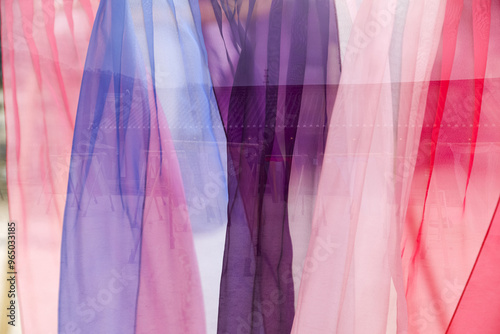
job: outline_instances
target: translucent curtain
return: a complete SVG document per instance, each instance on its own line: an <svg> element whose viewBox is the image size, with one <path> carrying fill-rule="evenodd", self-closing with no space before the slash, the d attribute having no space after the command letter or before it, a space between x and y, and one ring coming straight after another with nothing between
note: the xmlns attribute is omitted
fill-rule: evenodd
<svg viewBox="0 0 500 334"><path fill-rule="evenodd" d="M3 75L7 138L7 177L10 220L16 223L17 242L16 247L17 294L24 333L57 333L57 301L59 274L60 245L74 123L83 67L97 2L92 0L68 1L61 2L34 0L23 1L7 0L1 2Z"/></svg>
<svg viewBox="0 0 500 334"><path fill-rule="evenodd" d="M227 222L223 259L211 258L211 252L202 253L204 265L222 260L222 271L212 268L209 276L220 276L220 288L213 283L213 293L219 293L217 328L218 334L431 333L499 333L499 281L500 131L499 105L500 45L495 33L500 26L500 4L490 0L199 0L102 0L94 20L97 3L90 0L6 0L1 3L3 65L7 131L7 160L10 219L17 223L17 278L24 333L204 333L215 310L206 311L193 234L208 236ZM198 256L206 249L197 244Z"/></svg>
<svg viewBox="0 0 500 334"><path fill-rule="evenodd" d="M311 223L310 219L327 132L328 110L335 99L340 70L340 58L335 7L332 1L259 1L237 2L225 1L201 2L203 29L214 87L227 135L229 188L228 223L220 295L218 333L290 333L294 316L295 296L301 276L302 264L307 248ZM303 209L299 212L288 203L294 203Z"/></svg>
<svg viewBox="0 0 500 334"><path fill-rule="evenodd" d="M218 110L215 104L200 32L197 27L200 19L196 2L151 2L110 0L101 2L89 46L77 115L64 223L59 310L59 332L149 333L154 332L185 333L202 333L206 331L202 292L190 221L191 207L187 203L185 195L190 199L216 176L220 188L225 189L224 165L219 155L218 145L225 146ZM224 208L226 192L221 190L207 195L208 200L216 200L205 207L203 217L207 218L210 210ZM217 212L217 224L225 215ZM210 225L209 218L199 224Z"/></svg>
<svg viewBox="0 0 500 334"><path fill-rule="evenodd" d="M496 124L497 120L496 112L498 105L492 93L496 86L498 47L493 31L498 19L498 6L489 1L447 1L445 10L443 27L426 102L420 139L413 180L409 180L411 187L402 241L403 249L402 257L406 283L410 332L415 333L439 332L458 333L465 331L491 333L498 331L498 322L486 312L472 311L471 306L487 302L486 292L492 293L492 280L499 279L493 264L496 252L490 249L495 233L495 208L499 197L497 169L498 163ZM477 284L484 284L484 290L478 291ZM488 275L483 274L485 266L489 266Z"/></svg>
<svg viewBox="0 0 500 334"><path fill-rule="evenodd" d="M357 10L345 52L337 98L333 107L314 212L311 236L300 288L297 311L294 321L293 333L321 333L325 332L346 333L382 333L386 331L391 279L398 283L393 264L399 255L395 244L398 240L391 235L395 225L394 213L395 201L392 180L389 176L393 174L394 136L394 120L389 59L397 3L393 1L363 1Z"/></svg>

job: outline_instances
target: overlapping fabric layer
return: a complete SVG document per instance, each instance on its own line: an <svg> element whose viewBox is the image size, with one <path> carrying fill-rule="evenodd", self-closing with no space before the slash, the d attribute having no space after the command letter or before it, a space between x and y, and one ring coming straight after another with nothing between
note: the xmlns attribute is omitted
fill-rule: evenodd
<svg viewBox="0 0 500 334"><path fill-rule="evenodd" d="M200 36L192 18L199 16L198 9L189 3L169 3L130 1L101 1L89 46L74 134L62 246L59 315L59 332L151 333L156 332L183 333L204 333L205 327L202 293L184 188L197 195L213 174L224 182L224 170L213 131L222 131L216 105L210 102L213 98ZM177 126L180 119L189 123L186 131L169 125L172 117ZM219 197L218 210L223 208L225 193L221 191ZM167 40L168 48L157 40ZM195 179L197 188L191 190L192 183ZM200 174L193 175L191 167Z"/></svg>
<svg viewBox="0 0 500 334"><path fill-rule="evenodd" d="M421 333L433 332L440 333L496 333L500 328L500 321L476 306L483 303L494 306L496 302L485 296L496 292L491 282L500 282L500 274L494 264L498 251L490 248L495 237L496 206L500 195L498 168L498 101L494 96L498 86L498 66L499 46L494 33L499 21L500 9L497 3L489 1L448 1L443 8L443 26L436 57L433 65L429 90L420 113L422 128L415 164L415 173L411 185L402 242L404 246L402 257L405 270L410 332ZM485 265L489 268L485 277ZM484 285L478 290L477 283Z"/></svg>
<svg viewBox="0 0 500 334"><path fill-rule="evenodd" d="M500 239L500 179L499 56L500 3L489 0L243 0L153 0L102 0L94 20L95 4L89 1L9 0L2 2L2 47L8 138L8 177L10 218L19 223L17 272L24 333L171 333L268 334L499 333ZM207 258L209 249L194 245L197 239L207 241L227 221L224 257ZM220 291L217 311L203 300L208 286ZM200 278L197 256L202 255L204 267L220 268ZM212 320L217 312L217 328L207 326Z"/></svg>
<svg viewBox="0 0 500 334"><path fill-rule="evenodd" d="M57 303L60 261L60 246L72 139L83 67L97 4L95 0L82 0L73 2L49 1L27 1L7 0L1 2L3 76L7 135L7 177L10 219L17 224L16 259L18 298L24 333L57 333ZM2 297L9 290L2 289Z"/></svg>
<svg viewBox="0 0 500 334"><path fill-rule="evenodd" d="M327 133L328 107L333 105L340 71L340 61L335 6L327 1L310 2L294 1L250 2L234 7L228 2L201 3L205 15L204 33L216 95L227 134L229 187L228 222L220 295L218 333L285 333L291 330L294 314L294 286L300 276L300 257L304 258L310 227L310 212L299 214L294 210L289 214L289 198L294 202L307 201L307 207L312 204L317 175ZM295 268L299 267L299 275L293 275L294 255L292 239L296 244Z"/></svg>

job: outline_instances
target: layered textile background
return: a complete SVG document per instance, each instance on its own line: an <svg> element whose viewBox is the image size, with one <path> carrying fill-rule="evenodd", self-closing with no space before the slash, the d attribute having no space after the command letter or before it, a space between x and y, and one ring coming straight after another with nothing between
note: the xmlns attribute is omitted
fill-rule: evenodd
<svg viewBox="0 0 500 334"><path fill-rule="evenodd" d="M2 264L6 274L15 262L15 298L9 294L10 284L2 283L2 333L49 334L89 333L348 334L409 333L500 334L500 172L500 3L489 0L106 0L2 0L1 5L1 44L7 139L7 179L10 221L15 223L15 259L10 257L7 221L2 229ZM15 302L15 327L6 308Z"/></svg>

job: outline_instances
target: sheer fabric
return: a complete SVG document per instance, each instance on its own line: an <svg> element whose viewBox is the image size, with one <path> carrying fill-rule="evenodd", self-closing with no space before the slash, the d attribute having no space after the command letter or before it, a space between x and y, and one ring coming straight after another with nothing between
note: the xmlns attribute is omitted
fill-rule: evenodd
<svg viewBox="0 0 500 334"><path fill-rule="evenodd" d="M110 0L101 2L89 46L75 128L62 247L59 313L59 332L149 333L154 332L185 333L202 333L206 331L201 287L185 193L194 194L203 189L214 176L218 179L218 188L225 185L223 165L220 158L215 135L222 130L217 108L214 103L199 31L194 23L199 14L196 2L151 2ZM224 206L225 191L208 194L208 200L218 199L213 205L220 211Z"/></svg>
<svg viewBox="0 0 500 334"><path fill-rule="evenodd" d="M398 286L397 277L391 275L397 255L394 234L394 193L391 181L382 176L393 174L394 138L389 49L392 37L396 3L392 1L364 1L357 10L346 49L338 93L332 113L315 208L310 242L306 259L308 275L303 278L300 288L297 312L292 333L320 333L324 332L347 333L386 332L391 280ZM360 31L371 38L367 41L361 41Z"/></svg>
<svg viewBox="0 0 500 334"><path fill-rule="evenodd" d="M309 245L301 275L294 275L295 292L300 289L292 332L383 333L390 330L415 333L457 331L450 321L457 322L464 298L459 298L465 286L482 262L479 256L488 244L485 237L498 195L491 184L491 195L466 195L486 180L495 182L480 154L481 140L495 142L480 125L493 126L487 115L489 99L483 98L488 76L487 61L496 57L491 51L490 32L496 9L487 1L406 2L402 1L347 1L337 1L340 53L342 60L342 73L336 99L326 110L328 127L325 156L319 159L321 174L317 191L307 205L311 214L295 227L295 216L287 217L293 247L287 246L287 237L282 242L282 255L293 249L292 265L304 259L304 245ZM219 331L273 332L277 328L288 329L282 312L279 321L273 317L276 310L260 291L266 284L282 286L291 279L279 275L282 262L271 262L273 248L263 249L264 240L276 231L267 230L264 236L254 230L282 224L286 230L286 220L265 211L266 195L281 188L262 188L273 169L262 160L254 167L245 146L252 138L248 115L260 115L261 124L274 126L274 88L280 93L287 62L285 41L296 36L295 30L287 25L287 1L235 3L222 1L213 4L214 17L206 18L204 27L211 71L216 86L216 92L228 133L228 151L229 164L236 159L236 175L244 165L243 177L230 178L230 199L228 235L220 299ZM254 140L257 160L263 156L272 161L276 153L286 155L286 143L274 152L276 145ZM443 197L463 197L457 215L442 212L436 219L436 206L441 213ZM286 176L283 183L289 186L287 198L290 212L298 212L296 199L303 195ZM460 196L452 177L460 164L466 164L462 184L464 194ZM259 260L274 272L274 279L261 279ZM294 143L292 170L301 162L297 137ZM265 73L265 92L253 81L263 69ZM457 231L447 234L442 228L454 221ZM442 238L457 241L461 248L447 247ZM305 236L312 235L309 243L294 237L294 230ZM267 96L261 105L252 105L259 94ZM290 302L282 298L279 310L284 313ZM448 147L461 148L451 161ZM250 172L263 169L269 173L265 178ZM453 100L468 97L468 103L460 106ZM242 116L231 125L231 112ZM471 231L467 221L472 219L478 231ZM492 146L487 147L488 159L494 159ZM456 121L455 125L443 123L447 116ZM231 127L238 127L244 130L232 130L238 136L230 137ZM281 35L280 44L271 39L274 35ZM250 199L242 199L248 188L251 192ZM440 237L426 235L438 229ZM494 332L494 323L487 323L488 330ZM285 104L283 114L294 109ZM280 111L278 94L276 112ZM257 175L251 182L248 175ZM398 307L389 308L392 301ZM226 87L232 84L231 94Z"/></svg>
<svg viewBox="0 0 500 334"><path fill-rule="evenodd" d="M490 90L496 87L498 47L493 34L494 25L498 20L498 5L488 1L448 1L445 8L443 29L427 98L421 135L403 236L403 260L407 284L406 290L411 333L437 332L460 333L467 329L473 332L495 333L499 329L497 320L478 310L472 311L471 307L489 299L483 294L492 292L491 281L499 278L494 265L495 252L490 249L495 233L495 208L500 194L498 188L496 143L498 139L495 131L498 105ZM482 276L484 285L480 293L477 288L478 281ZM485 265L490 267L488 275L484 276Z"/></svg>
<svg viewBox="0 0 500 334"><path fill-rule="evenodd" d="M304 258L310 226L310 207L314 201L319 161L323 153L328 117L328 105L333 105L340 68L335 6L329 1L251 1L238 4L228 1L202 2L202 12L207 12L203 26L214 87L227 135L229 186L228 223L221 286L218 333L290 333L294 315L294 279L297 285L300 278L300 257ZM307 201L307 213L289 212L288 202L291 196L292 202ZM297 275L293 275L293 254L296 249L299 255L295 264Z"/></svg>
<svg viewBox="0 0 500 334"><path fill-rule="evenodd" d="M217 328L219 334L332 333L450 333L500 333L499 248L500 154L499 111L500 43L495 35L500 26L500 4L490 0L244 0L160 0L102 0L94 22L95 4L87 0L58 2L49 0L21 1L2 1L2 45L8 140L8 181L11 219L18 222L18 284L24 332L29 333L207 333L205 305L192 232L207 236L227 221L224 259L212 258L214 264L222 260Z"/></svg>
<svg viewBox="0 0 500 334"><path fill-rule="evenodd" d="M56 2L52 1L27 1L7 0L1 2L3 75L7 138L7 178L10 220L15 222L17 227L16 260L18 299L24 333L57 333L57 296L58 292L60 247L73 129L84 62L97 3L93 0Z"/></svg>

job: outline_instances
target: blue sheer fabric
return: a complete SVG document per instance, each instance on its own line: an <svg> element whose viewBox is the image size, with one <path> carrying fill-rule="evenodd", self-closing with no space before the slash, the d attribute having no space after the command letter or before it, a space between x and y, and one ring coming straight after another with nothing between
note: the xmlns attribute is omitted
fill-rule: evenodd
<svg viewBox="0 0 500 334"><path fill-rule="evenodd" d="M199 19L198 2L102 0L97 13L87 55L79 101L72 151L62 242L59 307L59 333L136 333L152 331L164 319L167 327L183 333L199 333L205 331L201 290L191 231L190 216L200 230L225 221L226 186L224 166L225 156L218 148L225 149L224 135L209 77ZM168 303L176 310L164 313Z"/></svg>
<svg viewBox="0 0 500 334"><path fill-rule="evenodd" d="M152 18L155 22L153 29L147 36L150 50L150 54L154 53L154 59L149 60L154 63L155 86L159 102L166 116L179 161L192 225L194 230L207 230L225 224L226 220L227 189L225 171L226 157L225 136L212 86L209 72L201 27L198 1L154 1Z"/></svg>

